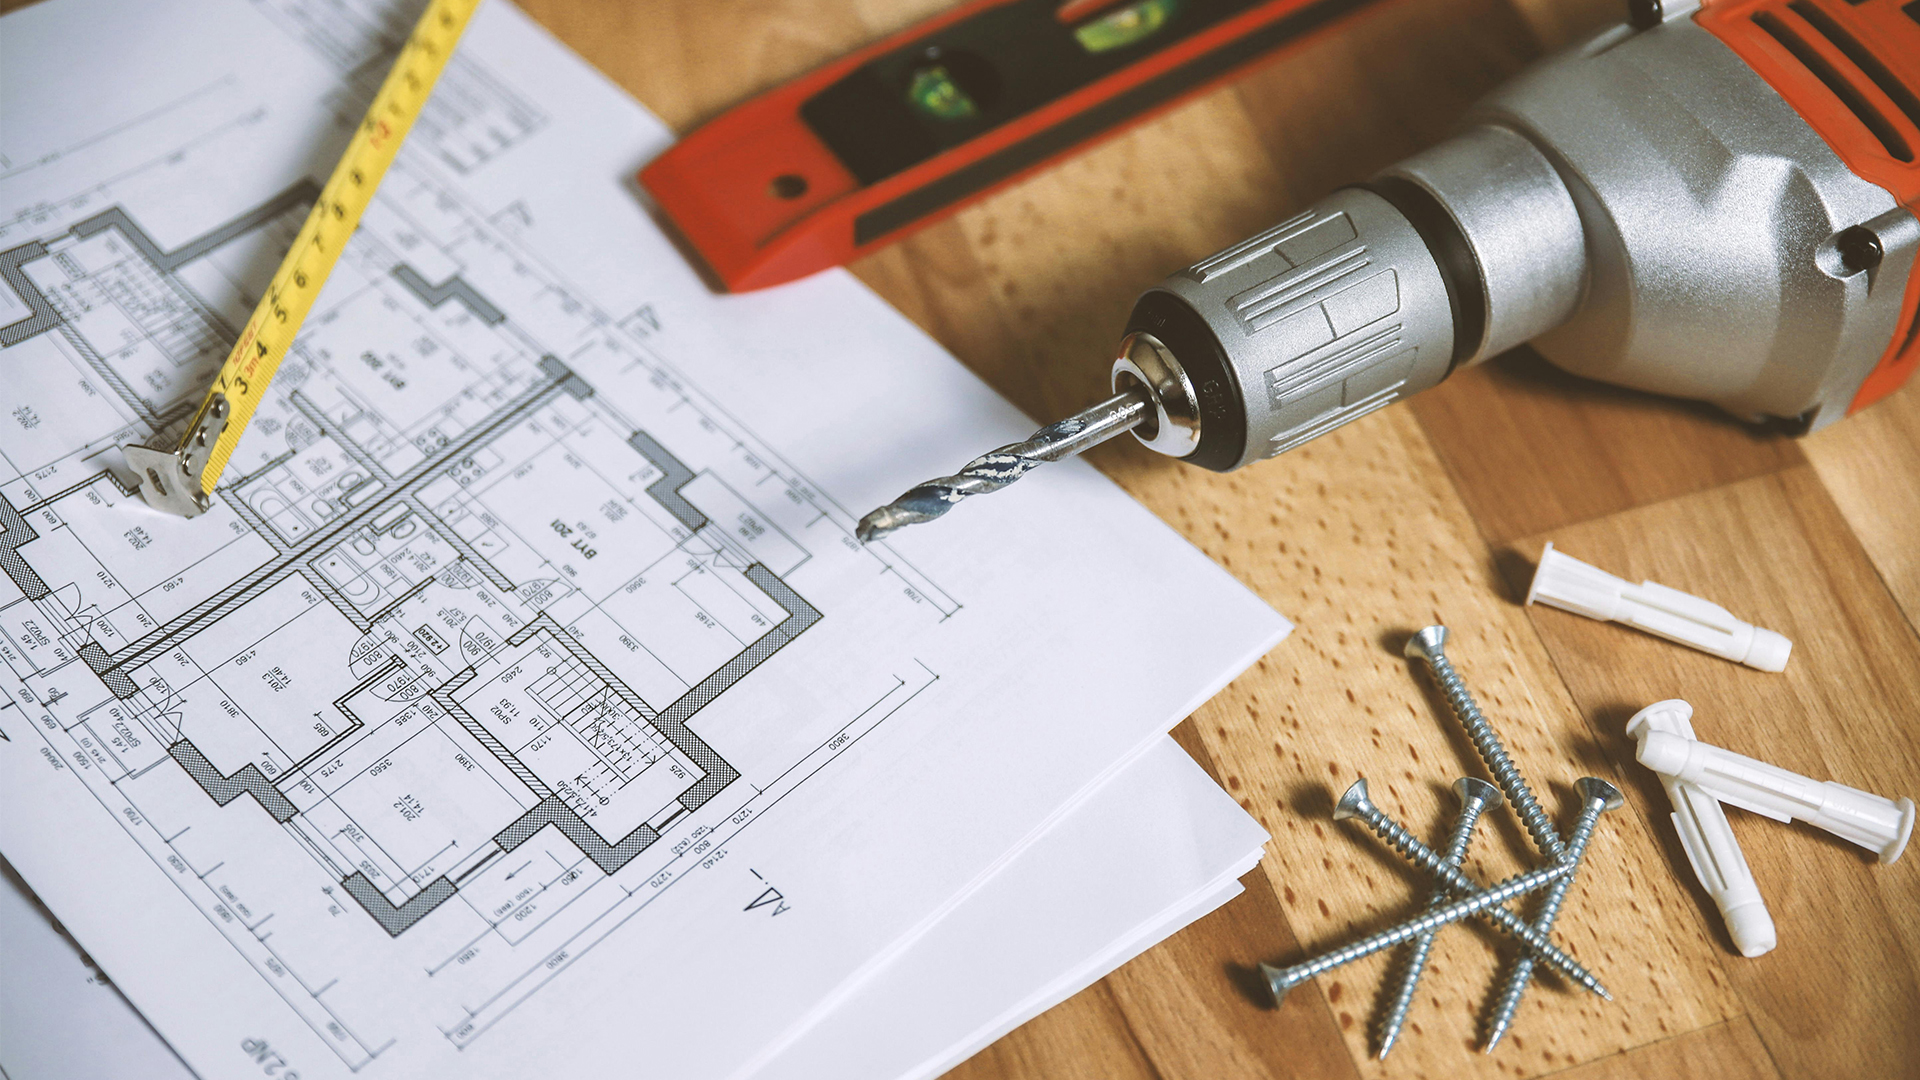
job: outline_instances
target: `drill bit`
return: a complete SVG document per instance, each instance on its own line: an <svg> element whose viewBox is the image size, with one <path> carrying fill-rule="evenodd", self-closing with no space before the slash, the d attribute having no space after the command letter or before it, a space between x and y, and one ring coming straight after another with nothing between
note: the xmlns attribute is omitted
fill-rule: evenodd
<svg viewBox="0 0 1920 1080"><path fill-rule="evenodd" d="M969 496L997 491L1017 480L1041 464L1071 457L1135 427L1155 415L1150 390L1137 386L1088 409L1037 430L1028 440L1000 447L969 462L958 474L937 478L915 486L894 500L863 517L857 525L857 537L864 543L878 540L905 526L933 520Z"/></svg>

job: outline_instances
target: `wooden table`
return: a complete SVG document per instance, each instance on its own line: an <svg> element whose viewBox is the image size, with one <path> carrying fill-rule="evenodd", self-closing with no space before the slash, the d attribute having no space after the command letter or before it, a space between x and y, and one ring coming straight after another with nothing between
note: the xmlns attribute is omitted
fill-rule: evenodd
<svg viewBox="0 0 1920 1080"><path fill-rule="evenodd" d="M1664 793L1633 757L1622 722L1641 705L1677 695L1693 701L1700 736L1806 773L1894 795L1920 793L1920 385L1803 442L1756 435L1709 410L1579 382L1519 350L1271 462L1226 477L1174 465L1123 440L1091 455L1095 464L1299 625L1295 635L1177 730L1183 742L1274 836L1242 897L986 1050L951 1075L967 1079L1418 1076L1717 1077L1920 1076L1920 855L1888 868L1825 834L1736 813L1735 828L1780 929L1779 948L1759 960L1740 959L1677 846ZM860 276L1032 416L1053 418L1101 397L1115 336L1136 293L1159 278L1440 137L1471 101L1531 60L1623 14L1616 0L1415 0L1322 40L855 266ZM1629 808L1604 820L1560 926L1562 942L1603 976L1619 1000L1611 1005L1544 979L1496 1056L1475 1052L1476 1021L1504 955L1489 932L1442 933L1407 1034L1384 1066L1371 1060L1368 1032L1388 962L1379 957L1297 990L1276 1013L1251 975L1256 961L1288 961L1404 917L1428 890L1376 842L1327 820L1332 797L1360 774L1399 819L1436 833L1450 814L1449 780L1481 769L1427 681L1399 657L1409 631L1438 620L1453 627L1453 654L1547 804L1568 820L1572 780L1593 773L1623 787ZM681 131L749 95L944 7L949 0L521 0L533 16ZM1698 591L1795 640L1785 674L1754 672L1629 631L1516 603L1543 540L1613 571ZM1531 850L1513 815L1500 813L1468 865L1488 880L1526 865Z"/></svg>
<svg viewBox="0 0 1920 1080"><path fill-rule="evenodd" d="M1700 736L1796 770L1883 793L1920 795L1920 386L1805 441L1756 435L1711 410L1577 382L1521 349L1266 464L1226 476L1175 465L1123 440L1092 454L1094 463L1300 626L1290 639L1179 728L1182 741L1274 836L1242 897L976 1056L952 1075L966 1079L1418 1076L1723 1077L1920 1076L1920 855L1886 868L1827 834L1735 813L1735 828L1779 927L1779 948L1761 959L1741 959L1678 848L1665 794L1634 758L1622 724L1645 703L1687 697ZM1530 61L1624 15L1619 0L1416 0L1338 32L855 266L856 273L1033 417L1055 418L1102 397L1111 350L1134 296L1159 278L1440 137L1470 102ZM1399 819L1436 833L1451 814L1450 780L1482 769L1425 678L1399 655L1408 632L1438 620L1453 627L1453 654L1549 807L1570 820L1571 782L1588 773L1621 785L1630 808L1604 819L1560 925L1562 941L1610 984L1613 1005L1544 979L1495 1056L1475 1051L1476 1022L1504 955L1489 931L1443 933L1408 1031L1384 1066L1369 1055L1369 1028L1389 961L1377 957L1296 991L1276 1013L1251 973L1258 960L1288 961L1403 918L1428 892L1381 844L1327 820L1332 797L1358 775ZM681 131L751 94L945 7L949 0L522 0L529 12ZM1785 674L1755 672L1615 626L1516 603L1545 539L1614 572L1700 592L1796 642ZM1482 880L1516 871L1532 851L1514 816L1503 812L1469 863Z"/></svg>

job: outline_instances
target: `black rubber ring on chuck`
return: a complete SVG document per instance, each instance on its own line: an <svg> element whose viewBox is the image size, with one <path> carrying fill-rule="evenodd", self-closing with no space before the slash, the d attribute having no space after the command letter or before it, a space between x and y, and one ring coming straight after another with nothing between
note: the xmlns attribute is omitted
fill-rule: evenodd
<svg viewBox="0 0 1920 1080"><path fill-rule="evenodd" d="M1363 187L1384 199L1407 219L1426 245L1440 271L1449 301L1453 322L1453 347L1447 375L1480 348L1486 331L1487 298L1484 277L1476 255L1455 220L1434 195L1417 184L1400 177L1381 177Z"/></svg>
<svg viewBox="0 0 1920 1080"><path fill-rule="evenodd" d="M1154 288L1140 296L1127 322L1125 333L1148 332L1161 341L1184 368L1198 395L1201 415L1201 440L1198 448L1178 460L1222 473L1233 469L1244 455L1247 436L1247 407L1243 391L1219 341L1200 314L1175 294Z"/></svg>

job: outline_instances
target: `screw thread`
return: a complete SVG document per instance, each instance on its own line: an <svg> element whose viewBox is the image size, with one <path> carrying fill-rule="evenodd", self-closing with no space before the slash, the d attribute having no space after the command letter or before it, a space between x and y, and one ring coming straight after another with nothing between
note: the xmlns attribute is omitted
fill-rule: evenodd
<svg viewBox="0 0 1920 1080"><path fill-rule="evenodd" d="M1418 866L1448 885L1457 895L1470 896L1478 893L1478 886L1456 868L1445 864L1441 857L1395 822L1376 806L1369 802L1358 808L1357 815L1380 836ZM1609 1000L1611 996L1597 978L1512 912L1496 905L1484 910L1495 926L1524 943L1536 958L1544 959L1575 982Z"/></svg>
<svg viewBox="0 0 1920 1080"><path fill-rule="evenodd" d="M1360 812L1359 817L1384 840L1417 866L1457 889L1470 887L1455 867L1447 865L1444 859L1373 804L1369 803Z"/></svg>
<svg viewBox="0 0 1920 1080"><path fill-rule="evenodd" d="M1537 847L1550 858L1559 859L1563 855L1564 845L1555 828L1506 750L1498 734L1486 719L1452 663L1438 648L1424 657L1441 691L1495 780L1517 812Z"/></svg>
<svg viewBox="0 0 1920 1080"><path fill-rule="evenodd" d="M1507 981L1503 985L1498 997L1483 1046L1483 1052L1492 1053L1512 1024L1525 991L1530 984L1533 968L1529 958L1523 958L1523 962L1510 969Z"/></svg>
<svg viewBox="0 0 1920 1080"><path fill-rule="evenodd" d="M1277 1000L1294 985L1422 934L1483 911L1497 909L1499 905L1514 897L1543 888L1569 873L1572 868L1564 864L1557 864L1508 879L1485 890L1456 900L1382 932L1283 969L1262 966Z"/></svg>
<svg viewBox="0 0 1920 1080"><path fill-rule="evenodd" d="M1564 862L1573 872L1555 882L1545 893L1532 925L1542 935L1551 931L1584 856L1600 815L1606 809L1603 803L1589 802L1583 809L1568 840ZM1532 957L1523 953L1515 958L1510 967L1488 1026L1485 1051L1490 1053L1498 1044L1511 1025L1526 990L1530 983L1535 965Z"/></svg>
<svg viewBox="0 0 1920 1080"><path fill-rule="evenodd" d="M1436 934L1430 931L1414 938L1401 979L1380 1029L1378 1056L1384 1060L1406 1022ZM1485 804L1470 798L1457 815L1444 857L1448 865L1458 868L1463 861ZM1450 890L1443 887L1435 890L1429 899L1429 910L1443 906L1451 894ZM1559 889L1557 880L1549 889Z"/></svg>
<svg viewBox="0 0 1920 1080"><path fill-rule="evenodd" d="M1384 1059L1396 1041L1408 1018L1419 981L1423 974L1436 936L1436 932L1427 932L1414 938L1401 981L1389 1006L1388 1012L1381 1026L1377 1056Z"/></svg>

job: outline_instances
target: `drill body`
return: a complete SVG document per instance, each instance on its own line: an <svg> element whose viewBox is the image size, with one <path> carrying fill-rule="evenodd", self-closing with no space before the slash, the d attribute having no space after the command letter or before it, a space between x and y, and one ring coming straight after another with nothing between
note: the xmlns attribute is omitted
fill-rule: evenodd
<svg viewBox="0 0 1920 1080"><path fill-rule="evenodd" d="M1920 19L1893 0L1714 0L1704 10L1673 0L1637 7L1635 19L1530 69L1476 106L1456 136L1171 277L1139 298L1112 374L1115 393L1148 391L1152 410L1133 432L1147 446L1206 468L1229 470L1279 453L1526 341L1566 371L1618 385L1710 402L1743 419L1813 431L1892 391L1920 364L1920 278L1914 265L1920 248Z"/></svg>

